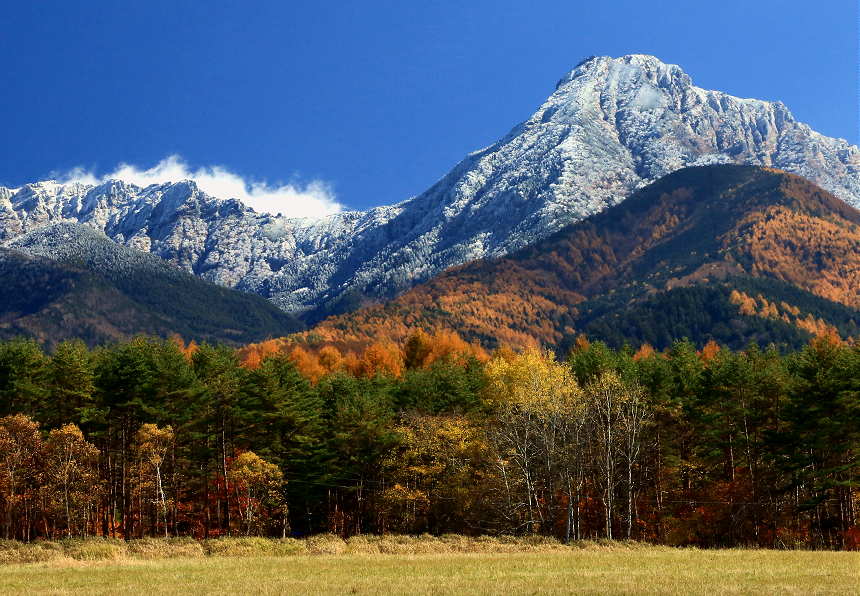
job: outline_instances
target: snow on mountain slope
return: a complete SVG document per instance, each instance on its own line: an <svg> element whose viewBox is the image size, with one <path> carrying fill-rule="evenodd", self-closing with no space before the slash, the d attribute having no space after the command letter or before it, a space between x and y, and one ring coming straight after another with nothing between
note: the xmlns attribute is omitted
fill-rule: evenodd
<svg viewBox="0 0 860 596"><path fill-rule="evenodd" d="M137 334L168 336L177 333L186 339L239 344L300 330L303 326L297 319L258 296L237 291L204 281L156 256L126 247L112 241L100 231L90 226L64 222L38 228L0 247L0 338L26 334L50 345L64 339L77 337L92 345L124 339Z"/></svg>
<svg viewBox="0 0 860 596"><path fill-rule="evenodd" d="M690 164L743 163L780 168L806 177L850 204L860 207L860 150L845 141L826 137L797 121L782 103L736 97L695 87L682 69L643 54L614 58L592 56L560 80L555 91L535 113L492 146L471 154L425 193L397 205L306 220L255 213L237 201L211 198L189 181L139 188L116 180L94 187L43 181L16 189L0 189L0 238L7 239L55 221L75 221L101 229L117 242L158 255L210 280L264 295L289 312L307 312L311 321L339 307L337 301L357 296L388 297L448 267L481 257L503 255L618 202L643 185Z"/></svg>

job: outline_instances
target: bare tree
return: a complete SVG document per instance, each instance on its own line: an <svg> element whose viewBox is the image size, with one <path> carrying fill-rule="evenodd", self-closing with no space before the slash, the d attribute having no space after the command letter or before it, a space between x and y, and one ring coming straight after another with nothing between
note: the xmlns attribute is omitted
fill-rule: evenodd
<svg viewBox="0 0 860 596"><path fill-rule="evenodd" d="M622 435L620 443L623 458L626 468L626 487L627 505L626 536L629 540L632 536L632 531L634 511L634 495L636 491L636 483L634 479L634 470L639 461L643 444L643 430L651 417L652 412L643 389L637 385L626 385L619 406L619 425Z"/></svg>
<svg viewBox="0 0 860 596"><path fill-rule="evenodd" d="M169 527L167 517L167 502L163 484L162 467L166 456L174 440L174 433L171 426L160 428L154 424L143 424L135 436L136 448L143 473L147 468L154 474L155 484L156 501L159 505L163 516L164 532L165 537L168 536Z"/></svg>
<svg viewBox="0 0 860 596"><path fill-rule="evenodd" d="M634 471L642 450L642 430L651 413L641 387L625 383L615 372L606 372L585 387L589 405L589 419L596 455L594 462L598 472L597 477L602 490L602 499L604 506L606 538L613 538L613 521L615 513L617 487L623 483L626 487L627 510L626 515L626 537L632 536L633 504L635 490Z"/></svg>

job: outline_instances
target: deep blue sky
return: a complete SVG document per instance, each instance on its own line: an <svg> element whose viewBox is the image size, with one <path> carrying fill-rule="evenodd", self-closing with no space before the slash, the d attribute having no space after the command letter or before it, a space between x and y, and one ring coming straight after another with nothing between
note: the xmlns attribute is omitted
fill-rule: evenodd
<svg viewBox="0 0 860 596"><path fill-rule="evenodd" d="M682 66L698 85L742 96L784 101L797 117L826 134L858 141L858 20L856 0L794 1L522 1L484 0L364 2L274 1L21 2L3 0L0 12L0 116L4 140L0 154L0 184L17 185L80 165L104 174L122 161L148 167L169 154L180 154L193 165L220 164L249 178L279 181L321 179L333 184L340 201L355 208L394 202L423 191L468 152L491 143L529 115L553 89L555 82L586 55L649 53Z"/></svg>

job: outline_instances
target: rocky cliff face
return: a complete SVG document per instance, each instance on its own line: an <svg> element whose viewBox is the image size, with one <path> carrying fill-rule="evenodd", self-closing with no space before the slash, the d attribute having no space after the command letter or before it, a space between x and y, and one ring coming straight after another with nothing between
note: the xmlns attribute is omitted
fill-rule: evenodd
<svg viewBox="0 0 860 596"><path fill-rule="evenodd" d="M853 206L860 206L860 150L843 140L826 137L797 121L783 104L736 97L695 87L681 68L642 54L617 58L595 57L585 60L561 80L548 100L529 118L492 146L471 154L425 193L393 206L311 220L258 214L234 200L220 200L205 195L190 181L139 188L116 180L95 187L42 181L16 189L0 189L0 236L5 240L56 221L72 221L98 227L117 242L159 255L211 281L264 295L286 310L317 318L358 296L387 297L451 266L477 258L504 255L623 200L631 192L668 173L689 165L740 163L775 167L804 176Z"/></svg>

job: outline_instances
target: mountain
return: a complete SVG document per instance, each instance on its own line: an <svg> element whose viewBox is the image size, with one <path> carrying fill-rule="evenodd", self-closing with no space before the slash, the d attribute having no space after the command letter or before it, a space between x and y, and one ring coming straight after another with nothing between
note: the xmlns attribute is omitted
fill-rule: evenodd
<svg viewBox="0 0 860 596"><path fill-rule="evenodd" d="M454 329L466 338L488 345L538 343L565 348L580 333L615 345L649 343L661 349L682 336L701 343L713 339L738 349L751 341L797 347L814 334L838 333L844 337L860 337L860 212L801 177L770 168L730 165L685 167L632 194L627 200L506 257L476 261L450 270L390 301L326 320L306 335L309 340L360 342L386 336L401 340L416 326L427 330Z"/></svg>
<svg viewBox="0 0 860 596"><path fill-rule="evenodd" d="M177 333L186 339L239 344L298 331L302 324L261 297L222 287L194 276L154 256L119 245L91 227L64 223L42 228L24 235L0 249L0 338L26 334L50 345L67 338L80 338L92 345L122 339L137 334L171 335Z"/></svg>
<svg viewBox="0 0 860 596"><path fill-rule="evenodd" d="M669 173L690 165L734 163L777 167L809 179L851 205L860 206L860 150L843 140L825 137L796 120L782 103L735 97L698 88L681 68L643 54L617 58L593 57L583 61L559 81L556 89L535 113L491 146L471 154L423 194L395 205L312 220L255 213L236 200L212 199L189 181L140 188L117 180L95 186L41 182L14 189L0 189L0 239L10 239L49 223L71 221L95 227L120 244L152 253L210 281L265 296L282 308L311 321L395 294L452 266L480 258L502 256L548 236L566 226L612 206L637 189Z"/></svg>

